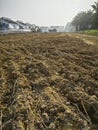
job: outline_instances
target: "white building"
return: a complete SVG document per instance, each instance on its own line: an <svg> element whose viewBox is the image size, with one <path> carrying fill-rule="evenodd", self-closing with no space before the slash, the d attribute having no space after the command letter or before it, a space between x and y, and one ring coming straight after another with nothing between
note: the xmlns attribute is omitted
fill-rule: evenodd
<svg viewBox="0 0 98 130"><path fill-rule="evenodd" d="M18 30L20 28L18 24L12 20L8 18L4 17L2 17L1 19L0 17L0 22L2 25L2 30Z"/></svg>
<svg viewBox="0 0 98 130"><path fill-rule="evenodd" d="M21 21L16 21L17 23L20 27L20 29L29 29L29 26L24 23Z"/></svg>
<svg viewBox="0 0 98 130"><path fill-rule="evenodd" d="M41 26L40 28L42 31L43 32L49 32L49 27L45 26Z"/></svg>
<svg viewBox="0 0 98 130"><path fill-rule="evenodd" d="M65 27L63 26L42 26L40 27L43 33L44 32L51 32L53 30L56 32L64 32L65 31Z"/></svg>
<svg viewBox="0 0 98 130"><path fill-rule="evenodd" d="M65 27L63 26L50 26L50 29L56 29L58 33L59 32L65 32Z"/></svg>

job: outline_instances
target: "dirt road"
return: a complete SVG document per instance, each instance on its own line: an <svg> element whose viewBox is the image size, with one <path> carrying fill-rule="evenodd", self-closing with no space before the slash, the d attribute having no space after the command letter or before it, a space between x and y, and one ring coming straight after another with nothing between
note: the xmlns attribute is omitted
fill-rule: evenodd
<svg viewBox="0 0 98 130"><path fill-rule="evenodd" d="M24 34L14 34L0 35L0 111L1 113L0 118L1 130L97 130L98 128L98 40L97 36L92 36L80 34L70 33L28 33Z"/></svg>

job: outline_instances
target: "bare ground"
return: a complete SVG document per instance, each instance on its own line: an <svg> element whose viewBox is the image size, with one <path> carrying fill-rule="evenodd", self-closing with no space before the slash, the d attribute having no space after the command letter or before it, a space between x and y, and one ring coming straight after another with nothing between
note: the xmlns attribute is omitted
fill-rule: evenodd
<svg viewBox="0 0 98 130"><path fill-rule="evenodd" d="M50 33L37 34L27 33L25 34L14 34L0 35L0 113L1 111L0 120L1 130L98 130L98 40L97 36L90 36L78 34L70 33Z"/></svg>

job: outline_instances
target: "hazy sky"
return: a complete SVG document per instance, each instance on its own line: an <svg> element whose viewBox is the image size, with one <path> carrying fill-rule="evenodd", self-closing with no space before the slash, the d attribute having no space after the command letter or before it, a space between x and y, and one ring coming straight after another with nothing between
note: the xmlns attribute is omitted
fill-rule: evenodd
<svg viewBox="0 0 98 130"><path fill-rule="evenodd" d="M66 23L71 21L74 16L79 12L82 11L86 11L87 9L91 9L91 5L97 0L0 0L0 17L8 17L14 20L22 20L24 22L29 22L33 24L40 25L66 25Z"/></svg>

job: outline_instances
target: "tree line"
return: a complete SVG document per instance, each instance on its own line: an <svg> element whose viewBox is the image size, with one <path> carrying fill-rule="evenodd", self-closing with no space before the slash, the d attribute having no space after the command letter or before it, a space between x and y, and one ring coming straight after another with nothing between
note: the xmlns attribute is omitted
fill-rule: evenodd
<svg viewBox="0 0 98 130"><path fill-rule="evenodd" d="M98 0L96 3L95 1L93 5L92 6L92 11L91 9L86 11L82 11L77 14L73 19L71 23L72 23L73 26L75 26L77 31L79 30L94 29L98 29Z"/></svg>

